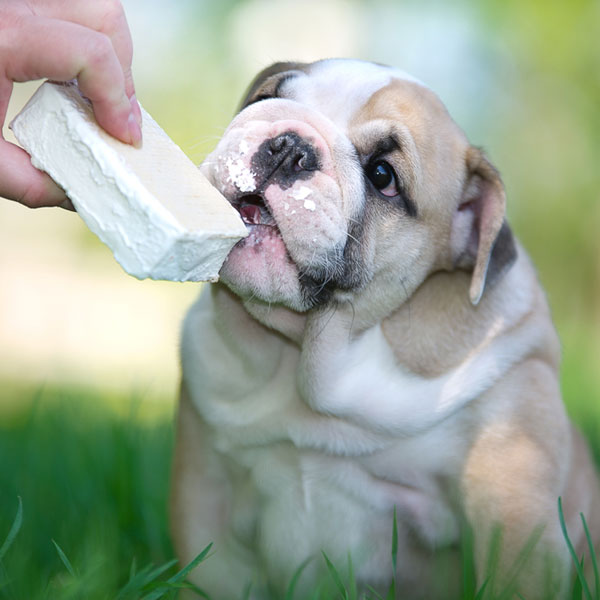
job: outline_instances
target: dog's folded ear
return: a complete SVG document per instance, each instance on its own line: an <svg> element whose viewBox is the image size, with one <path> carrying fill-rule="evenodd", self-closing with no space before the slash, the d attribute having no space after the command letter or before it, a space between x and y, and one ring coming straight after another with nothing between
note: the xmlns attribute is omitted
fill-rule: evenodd
<svg viewBox="0 0 600 600"><path fill-rule="evenodd" d="M505 219L505 210L506 200L504 188L498 172L478 148L470 147L466 157L467 178L462 199L454 216L451 242L454 267L473 271L469 292L471 303L477 305L485 289L493 285L506 272L516 259L517 253L513 235Z"/></svg>
<svg viewBox="0 0 600 600"><path fill-rule="evenodd" d="M240 103L236 112L239 112L249 104L256 100L257 97L269 97L277 95L277 86L280 80L277 76L290 71L298 71L303 69L308 65L298 62L277 62L267 67L257 74L246 91Z"/></svg>

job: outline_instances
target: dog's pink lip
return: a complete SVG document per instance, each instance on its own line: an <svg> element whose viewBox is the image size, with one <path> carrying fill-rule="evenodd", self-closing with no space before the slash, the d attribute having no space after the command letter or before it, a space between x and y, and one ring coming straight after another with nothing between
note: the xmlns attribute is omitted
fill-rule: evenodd
<svg viewBox="0 0 600 600"><path fill-rule="evenodd" d="M251 249L255 251L265 251L268 256L275 257L274 248L279 246L281 252L280 256L286 263L295 264L290 255L280 230L262 194L256 193L242 194L230 200L231 204L240 214L248 230L248 236L240 240L234 247L233 253L247 249Z"/></svg>

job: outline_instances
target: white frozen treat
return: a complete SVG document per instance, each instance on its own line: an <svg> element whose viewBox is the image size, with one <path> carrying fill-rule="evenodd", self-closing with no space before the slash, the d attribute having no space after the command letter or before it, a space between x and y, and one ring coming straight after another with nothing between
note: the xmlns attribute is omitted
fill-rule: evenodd
<svg viewBox="0 0 600 600"><path fill-rule="evenodd" d="M65 191L85 223L112 251L117 260L127 272L136 277L180 281L214 281L227 255L235 243L247 234L246 228L237 212L205 178L183 152L142 108L143 148L137 149L112 137L97 125L89 102L81 96L76 85L44 82L11 125L17 140L31 156L32 164L50 175Z"/></svg>

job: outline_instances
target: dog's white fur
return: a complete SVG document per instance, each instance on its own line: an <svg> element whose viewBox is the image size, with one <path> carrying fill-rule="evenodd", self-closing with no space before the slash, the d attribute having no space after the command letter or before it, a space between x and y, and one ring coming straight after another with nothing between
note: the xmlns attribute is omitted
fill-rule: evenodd
<svg viewBox="0 0 600 600"><path fill-rule="evenodd" d="M301 578L301 589L309 590L323 573L318 556L322 549L340 567L351 553L358 583L385 592L390 581L392 516L396 509L399 535L397 578L398 598L449 598L460 585L460 545L467 523L473 530L477 574L480 584L491 574L487 558L498 527L501 532L498 560L488 589L497 592L510 581L528 600L562 592L567 580L569 558L559 527L556 503L562 495L571 535L580 550L584 540L577 513L584 510L596 541L600 530L598 484L587 450L565 416L557 381L559 349L545 300L524 250L507 239L516 260L495 257L504 210L502 186L489 162L471 148L430 91L405 73L357 61L325 61L311 65L275 67L259 77L248 97L271 91L282 72L293 71L295 77L279 85L278 97L249 105L238 115L203 169L230 199L240 194L239 184L224 172L234 159L255 180L253 157L267 137L292 128L320 149L321 165L312 179L266 187L265 200L281 231L280 237L258 234L235 250L223 271L224 282L203 293L186 318L182 346L183 381L174 472L172 510L174 539L181 559L186 562L211 541L216 553L193 576L216 600L240 597L249 581L257 599L270 587L280 595L298 567L309 557L315 557ZM353 150L380 138L392 122L403 152L394 163L417 202L416 218L381 207L367 208L368 196ZM364 217L353 285L331 285L325 301L308 300L298 274L324 264L333 273L332 253L352 235L351 222ZM533 535L536 541L523 571L513 578L513 563ZM316 210L302 201L314 197ZM497 281L489 282L498 263Z"/></svg>

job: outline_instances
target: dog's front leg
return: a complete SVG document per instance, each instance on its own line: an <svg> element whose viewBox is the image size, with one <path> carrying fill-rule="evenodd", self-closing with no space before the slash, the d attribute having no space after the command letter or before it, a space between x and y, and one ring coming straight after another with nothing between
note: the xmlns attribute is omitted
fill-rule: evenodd
<svg viewBox="0 0 600 600"><path fill-rule="evenodd" d="M563 598L569 571L569 556L561 533L557 509L557 498L565 493L567 461L561 458L570 454L571 441L569 429L561 407L557 383L553 371L540 361L530 360L517 367L480 400L479 408L490 415L492 409L496 415L481 426L467 455L463 475L463 495L465 511L474 535L475 563L480 587L486 582L489 597L510 593L501 597L533 599Z"/></svg>
<svg viewBox="0 0 600 600"><path fill-rule="evenodd" d="M177 431L173 467L170 504L171 529L174 545L182 566L188 563L212 541L214 554L191 573L189 578L207 592L212 600L225 600L244 597L245 588L250 585L257 591L256 577L258 572L253 555L230 534L229 516L231 497L231 485L226 476L226 471L219 463L219 459L208 443L210 433L193 406L183 385L177 419Z"/></svg>

